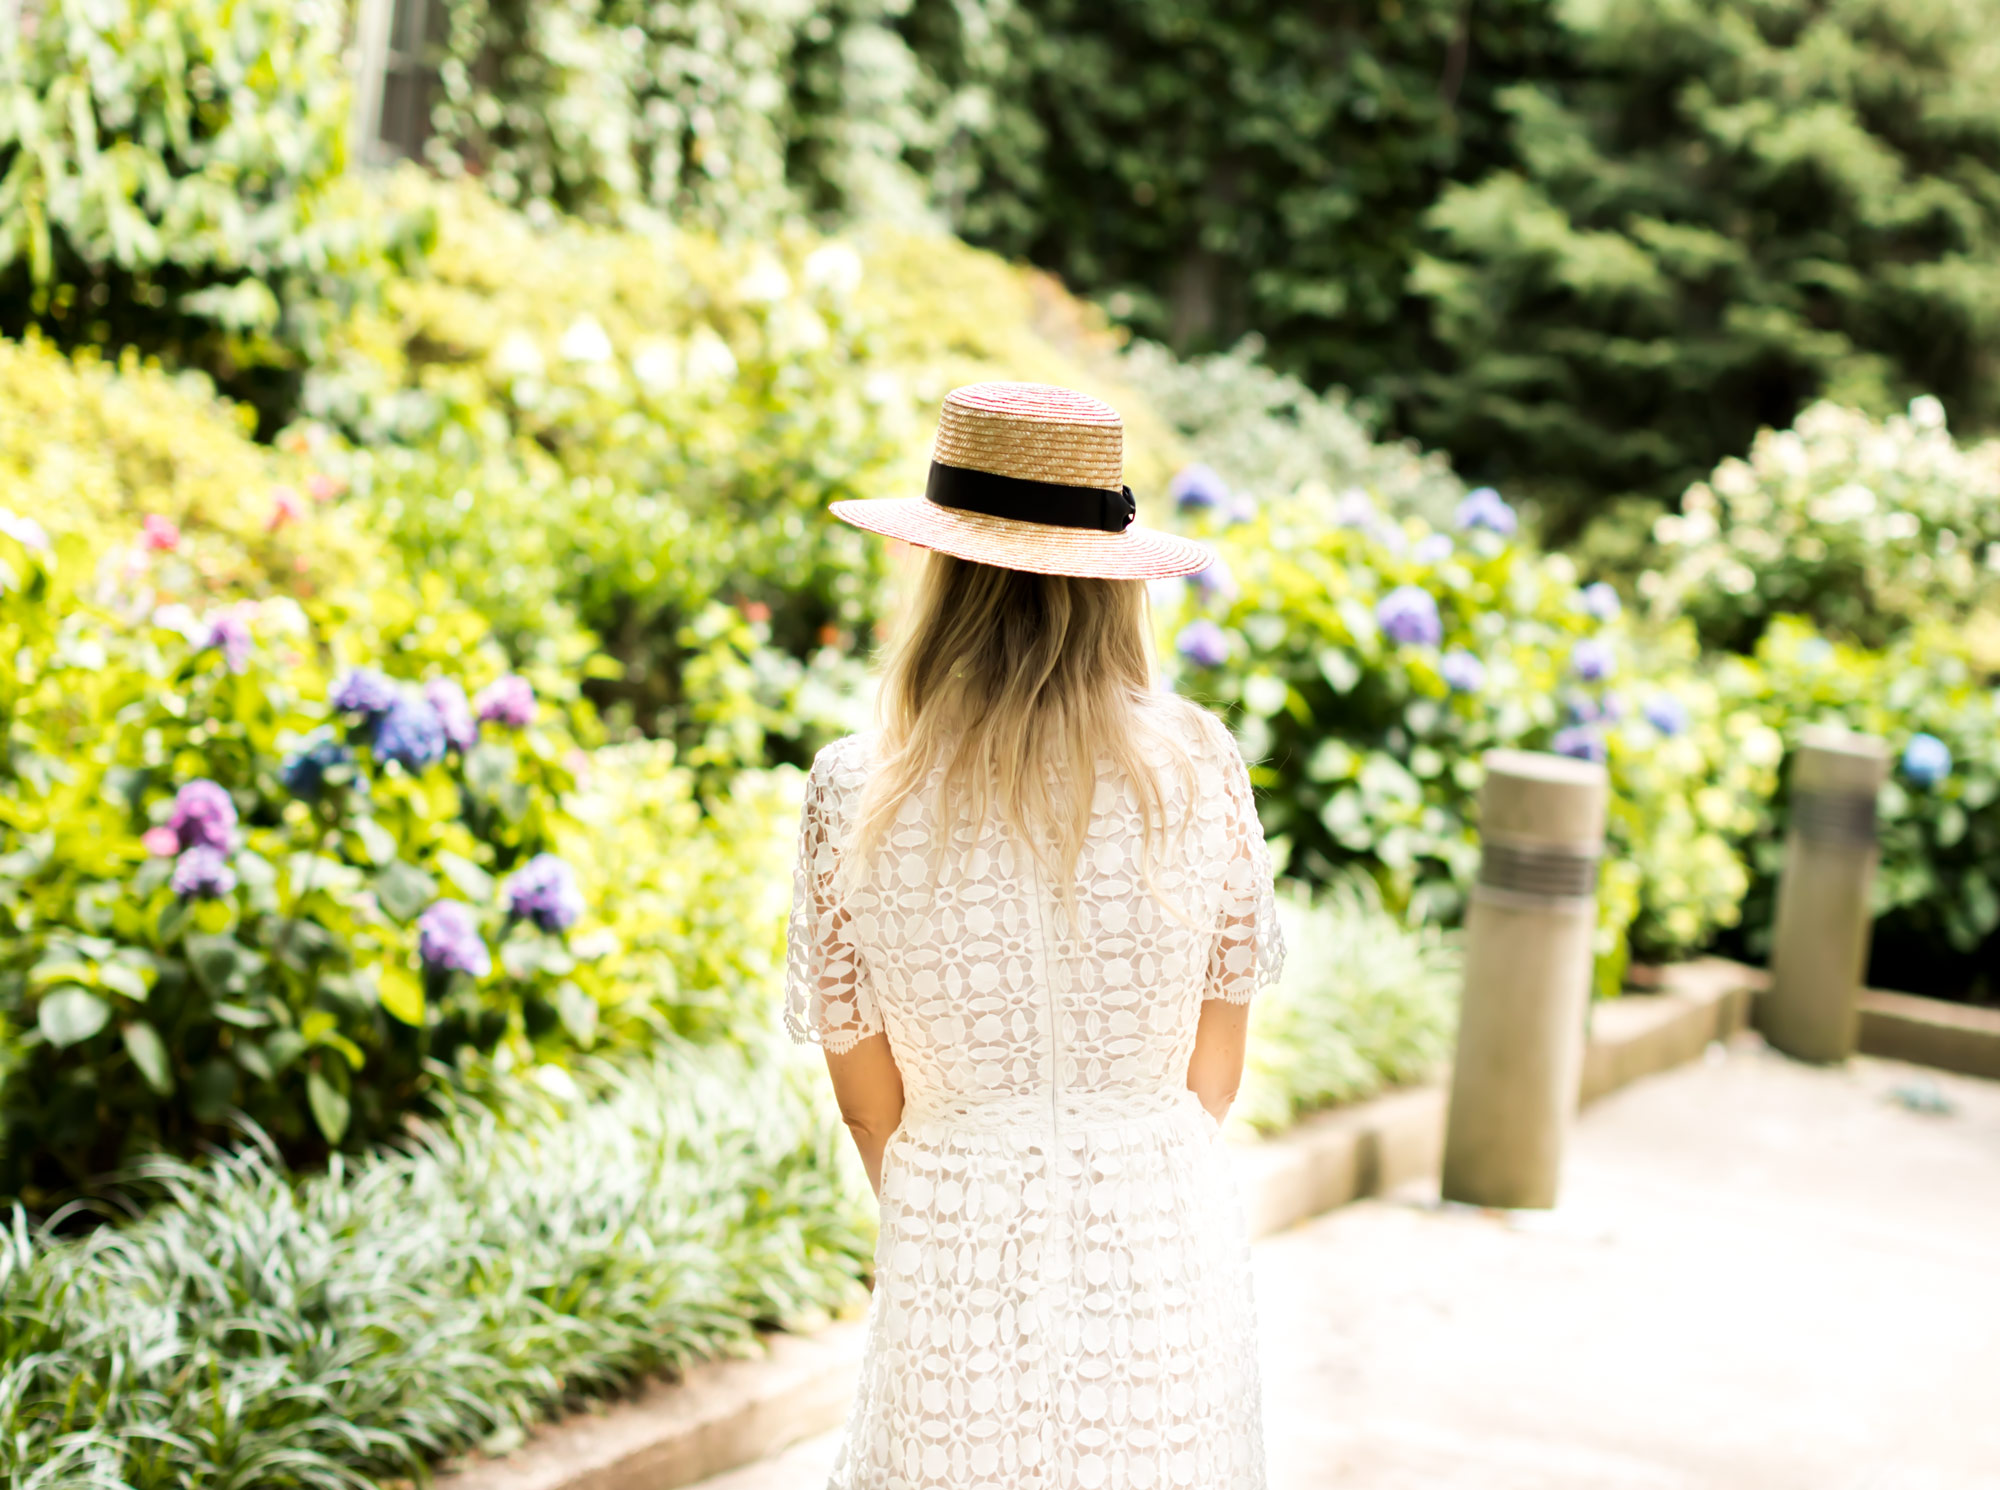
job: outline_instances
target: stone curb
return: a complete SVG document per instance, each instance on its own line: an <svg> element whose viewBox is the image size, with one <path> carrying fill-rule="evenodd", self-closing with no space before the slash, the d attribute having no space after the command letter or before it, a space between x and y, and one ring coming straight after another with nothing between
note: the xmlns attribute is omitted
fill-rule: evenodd
<svg viewBox="0 0 2000 1490"><path fill-rule="evenodd" d="M477 1461L438 1479L439 1490L671 1490L771 1455L842 1422L861 1355L862 1324L847 1320L811 1335L775 1335L762 1358L699 1363L674 1382L655 1382L630 1401L578 1414L537 1431L527 1446L503 1458ZM1444 1142L1446 1091L1438 1084L1401 1090L1312 1117L1273 1139L1240 1144L1240 1181L1252 1235L1265 1236L1361 1197L1383 1193L1438 1171ZM1717 958L1664 969L1656 993L1595 1005L1585 1062L1581 1100L1588 1102L1642 1077L1693 1060L1711 1043L1745 1027L1758 972Z"/></svg>
<svg viewBox="0 0 2000 1490"><path fill-rule="evenodd" d="M1859 1046L1864 1053L1990 1079L2000 1079L2000 1010L1978 1008L1905 994L1868 990L1862 992Z"/></svg>

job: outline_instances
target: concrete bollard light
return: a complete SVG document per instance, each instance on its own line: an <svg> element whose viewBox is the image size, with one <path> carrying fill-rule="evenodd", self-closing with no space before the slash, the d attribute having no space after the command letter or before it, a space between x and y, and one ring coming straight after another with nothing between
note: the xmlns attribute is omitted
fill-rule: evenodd
<svg viewBox="0 0 2000 1490"><path fill-rule="evenodd" d="M1803 731L1792 761L1789 830L1777 901L1769 990L1760 1001L1759 1022L1766 1039L1781 1052L1812 1062L1841 1062L1854 1052L1858 1028L1858 993L1866 966L1871 927L1870 897L1876 862L1876 799L1889 767L1889 751L1882 739L1820 725Z"/></svg>
<svg viewBox="0 0 2000 1490"><path fill-rule="evenodd" d="M1480 811L1482 858L1467 920L1464 985L1442 1172L1444 1199L1502 1208L1548 1208L1555 1204L1564 1139L1578 1103L1596 924L1596 883L1606 815L1607 781L1602 766L1548 754L1498 750L1487 753Z"/></svg>

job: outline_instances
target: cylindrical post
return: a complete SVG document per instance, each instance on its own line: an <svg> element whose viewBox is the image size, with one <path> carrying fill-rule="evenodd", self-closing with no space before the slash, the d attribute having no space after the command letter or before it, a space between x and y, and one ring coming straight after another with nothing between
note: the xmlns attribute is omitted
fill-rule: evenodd
<svg viewBox="0 0 2000 1490"><path fill-rule="evenodd" d="M1602 766L1547 754L1498 750L1487 753L1480 811L1482 859L1467 918L1464 984L1442 1172L1442 1194L1448 1200L1505 1208L1546 1208L1555 1205L1563 1143L1578 1101L1596 919L1595 896L1608 788Z"/></svg>
<svg viewBox="0 0 2000 1490"><path fill-rule="evenodd" d="M1871 928L1870 894L1877 859L1876 798L1890 766L1887 745L1878 738L1824 726L1804 730L1791 764L1790 822L1775 919L1771 987L1760 1003L1759 1022L1766 1037L1775 1048L1802 1060L1837 1063L1852 1054L1856 1044L1859 988L1865 971Z"/></svg>

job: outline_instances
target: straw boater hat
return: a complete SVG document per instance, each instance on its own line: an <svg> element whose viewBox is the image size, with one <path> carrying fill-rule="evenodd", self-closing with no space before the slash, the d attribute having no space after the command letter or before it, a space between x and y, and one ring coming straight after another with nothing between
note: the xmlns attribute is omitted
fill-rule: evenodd
<svg viewBox="0 0 2000 1490"><path fill-rule="evenodd" d="M978 563L1044 574L1142 580L1170 578L1201 571L1214 560L1211 551L1193 540L1136 526L1133 495L1123 484L1122 420L1115 410L1095 398L1063 388L1028 383L986 382L955 389L945 398L924 497L843 500L830 504L834 516L854 526Z"/></svg>

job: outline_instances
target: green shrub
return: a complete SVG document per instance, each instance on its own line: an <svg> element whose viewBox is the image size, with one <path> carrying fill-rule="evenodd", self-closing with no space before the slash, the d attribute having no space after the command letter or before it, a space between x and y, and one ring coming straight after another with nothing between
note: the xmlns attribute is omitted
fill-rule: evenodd
<svg viewBox="0 0 2000 1490"><path fill-rule="evenodd" d="M587 1044L600 977L585 956L511 918L494 880L553 844L572 767L555 710L522 729L494 723L450 751L430 706L411 701L383 718L335 704L340 673L379 660L403 678L458 681L474 696L502 670L475 617L447 606L437 585L401 598L402 613L374 656L352 655L352 635L317 635L296 602L285 599L195 613L171 602L130 623L86 606L60 582L60 563L15 538L0 538L11 584L0 600L0 639L14 663L0 685L12 730L0 792L0 902L7 920L0 989L5 1048L3 1188L36 1204L154 1145L184 1150L219 1133L240 1109L293 1152L384 1136L428 1084L432 1062L528 1058L538 1046ZM475 977L419 961L419 916L441 898L464 902L481 925ZM378 709L399 693L384 679Z"/></svg>
<svg viewBox="0 0 2000 1490"><path fill-rule="evenodd" d="M1261 338L1250 337L1229 352L1181 360L1156 343L1136 342L1122 359L1122 370L1152 407L1173 426L1192 458L1210 467L1250 500L1294 492L1310 483L1332 492L1361 488L1396 515L1421 517L1435 527L1445 527L1466 490L1441 455L1420 452L1408 442L1379 442L1341 394L1317 394L1300 381L1263 365Z"/></svg>
<svg viewBox="0 0 2000 1490"><path fill-rule="evenodd" d="M1415 918L1455 923L1477 864L1476 798L1482 754L1493 747L1546 749L1607 759L1613 795L1600 893L1599 988L1616 990L1628 947L1651 959L1686 953L1734 922L1748 877L1734 845L1754 824L1782 752L1777 736L1751 711L1729 708L1713 680L1700 672L1689 633L1641 634L1627 625L1607 587L1581 590L1566 556L1543 556L1476 522L1455 535L1431 533L1417 520L1393 521L1356 491L1339 498L1311 489L1267 504L1255 520L1205 527L1228 569L1167 602L1182 686L1231 718L1259 788L1264 825L1280 846L1280 870L1324 883L1357 865L1375 878L1390 906ZM1489 491L1468 497L1467 517L1507 525L1504 505Z"/></svg>
<svg viewBox="0 0 2000 1490"><path fill-rule="evenodd" d="M1823 403L1805 411L1791 430L1761 432L1746 458L1726 460L1682 499L1682 514L1662 517L1655 529L1661 557L1659 572L1639 582L1657 612L1692 618L1706 646L1750 652L1775 615L1801 616L1825 634L1879 649L1926 622L1962 622L2000 595L2000 440L1963 450L1950 439L1939 402L1927 396L1914 401L1908 414L1880 421L1854 410Z"/></svg>
<svg viewBox="0 0 2000 1490"><path fill-rule="evenodd" d="M358 317L308 393L316 414L355 442L343 472L414 570L444 575L518 655L581 664L563 639L580 622L603 649L587 686L613 726L673 739L683 762L713 776L771 760L804 763L824 739L852 727L861 656L883 607L884 546L825 517L829 500L920 491L935 405L952 384L996 373L1102 387L1133 410L1134 481L1163 483L1173 439L1115 384L1116 367L1103 333L1037 281L950 241L883 232L853 244L803 235L740 248L684 232L668 239L568 222L542 230L470 188L440 189L405 180L409 200L434 205L441 236L427 273L392 285L383 314ZM1038 307L1053 299L1078 321L1059 338L1034 330Z"/></svg>
<svg viewBox="0 0 2000 1490"><path fill-rule="evenodd" d="M424 1476L435 1460L479 1446L507 1447L534 1421L626 1389L651 1372L748 1346L755 1326L802 1319L854 1302L871 1245L838 1150L846 1138L774 1059L675 1049L558 1109L523 1093L506 1117L463 1105L398 1148L316 1176L296 1176L257 1143L199 1166L154 1159L141 1175L170 1198L140 1220L69 1241L34 1232L17 1214L0 1251L0 1477L11 1483L166 1488L285 1484L339 1490Z"/></svg>
<svg viewBox="0 0 2000 1490"><path fill-rule="evenodd" d="M1456 943L1434 926L1405 927L1384 909L1371 881L1352 878L1338 882L1316 900L1297 883L1282 889L1278 901L1288 952L1283 979L1253 1004L1243 1090L1231 1114L1260 1131L1278 1131L1316 1108L1359 1100L1383 1088L1433 1077L1448 1061L1455 1036L1461 965Z"/></svg>
<svg viewBox="0 0 2000 1490"><path fill-rule="evenodd" d="M340 597L373 577L386 558L382 543L363 530L356 511L336 500L339 485L304 449L274 450L251 441L249 411L215 398L205 381L192 375L171 376L127 351L114 367L86 349L72 359L32 333L22 342L0 340L0 477L9 507L37 517L52 540L110 581L123 571L145 572L151 587L173 595L222 599L287 594L306 599Z"/></svg>
<svg viewBox="0 0 2000 1490"><path fill-rule="evenodd" d="M1923 626L1879 652L1830 642L1793 618L1780 618L1763 637L1754 664L1726 669L1722 683L1741 709L1757 711L1791 745L1809 723L1838 724L1884 738L1897 762L1879 798L1880 862L1874 885L1874 955L1869 977L1882 985L1950 996L1990 997L2000 978L2000 806L2000 704L1992 663L1974 654L1962 632L1945 626ZM1744 946L1754 955L1765 953L1784 852L1787 793L1776 793L1745 847L1756 876L1746 898ZM1920 734L1945 745L1944 771L1933 781L1927 768L1937 764L1909 754Z"/></svg>
<svg viewBox="0 0 2000 1490"><path fill-rule="evenodd" d="M822 5L802 0L579 0L445 0L444 64L431 119L430 162L447 173L471 170L510 204L619 218L644 208L680 223L752 235L804 214L840 218L913 214L926 197L923 184L904 162L905 151L930 141L942 102L889 22L900 7L875 0Z"/></svg>
<svg viewBox="0 0 2000 1490"><path fill-rule="evenodd" d="M1781 428L1819 397L1883 412L1927 391L1941 397L1956 423L1976 429L2000 416L1991 352L2000 261L2000 110L2000 16L1987 0L1866 0L1834 7L1805 0L1595 0L1564 6L1566 66L1500 87L1516 164L1446 189L1429 215L1433 248L1411 279L1428 304L1434 347L1398 402L1400 427L1449 452L1466 474L1505 483L1539 505L1552 538L1572 537L1608 499L1633 492L1669 503L1725 456L1743 453L1760 427Z"/></svg>
<svg viewBox="0 0 2000 1490"><path fill-rule="evenodd" d="M133 347L206 369L259 408L271 428L289 411L303 363L319 353L329 322L365 294L385 250L415 246L416 239L380 223L343 172L350 97L342 53L346 6L329 0L45 0L0 32L0 331L13 337L36 325L66 346Z"/></svg>

